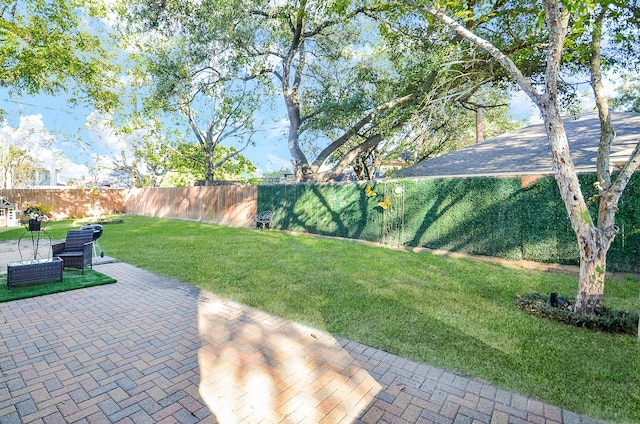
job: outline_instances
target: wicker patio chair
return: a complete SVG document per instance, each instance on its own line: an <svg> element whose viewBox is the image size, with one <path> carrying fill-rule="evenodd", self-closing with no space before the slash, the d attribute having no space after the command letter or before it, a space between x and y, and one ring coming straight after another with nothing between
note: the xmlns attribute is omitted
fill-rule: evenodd
<svg viewBox="0 0 640 424"><path fill-rule="evenodd" d="M87 265L92 266L92 254L93 230L70 230L67 233L65 242L57 243L52 244L52 252L54 257L60 257L63 261L64 268L74 268L81 269L84 275L84 270Z"/></svg>

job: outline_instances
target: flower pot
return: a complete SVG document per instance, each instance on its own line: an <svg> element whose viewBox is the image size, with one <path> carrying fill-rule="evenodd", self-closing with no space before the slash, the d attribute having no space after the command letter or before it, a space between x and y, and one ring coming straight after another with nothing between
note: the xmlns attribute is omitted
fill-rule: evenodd
<svg viewBox="0 0 640 424"><path fill-rule="evenodd" d="M41 221L40 221L36 219L29 219L28 224L28 231L40 231L41 229Z"/></svg>

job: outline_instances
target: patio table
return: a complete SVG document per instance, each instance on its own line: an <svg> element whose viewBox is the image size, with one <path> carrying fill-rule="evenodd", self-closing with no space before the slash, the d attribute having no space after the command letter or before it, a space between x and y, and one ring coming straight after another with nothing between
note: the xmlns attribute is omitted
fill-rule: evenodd
<svg viewBox="0 0 640 424"><path fill-rule="evenodd" d="M7 264L7 286L9 290L13 286L54 281L62 281L63 277L63 262L61 258L55 257L51 258L11 262Z"/></svg>

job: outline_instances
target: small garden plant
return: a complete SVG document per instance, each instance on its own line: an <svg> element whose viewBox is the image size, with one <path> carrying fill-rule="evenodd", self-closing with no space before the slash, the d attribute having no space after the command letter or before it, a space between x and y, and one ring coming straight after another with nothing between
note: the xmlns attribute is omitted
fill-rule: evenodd
<svg viewBox="0 0 640 424"><path fill-rule="evenodd" d="M608 308L604 308L602 313L596 315L592 314L575 314L573 307L575 303L574 298L569 297L565 298L556 298L558 303L553 304L554 292L547 295L537 293L518 296L514 303L522 310L532 315L543 318L549 319L577 327L593 330L614 333L634 335L638 334L638 327L639 313L631 311L624 311Z"/></svg>

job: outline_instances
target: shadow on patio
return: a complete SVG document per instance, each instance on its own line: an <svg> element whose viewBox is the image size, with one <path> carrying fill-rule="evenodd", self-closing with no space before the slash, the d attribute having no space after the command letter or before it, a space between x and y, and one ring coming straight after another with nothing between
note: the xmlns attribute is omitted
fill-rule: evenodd
<svg viewBox="0 0 640 424"><path fill-rule="evenodd" d="M251 415L250 422L296 423L326 423L351 422L358 418L372 402L382 387L369 373L357 365L357 361L331 336L306 327L277 318L263 312L243 307L201 291L198 312L198 324L202 345L198 354L200 370L200 395L220 423L239 423Z"/></svg>

